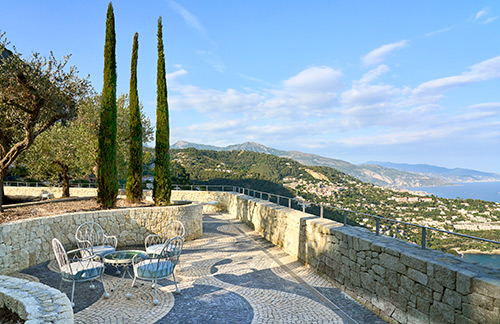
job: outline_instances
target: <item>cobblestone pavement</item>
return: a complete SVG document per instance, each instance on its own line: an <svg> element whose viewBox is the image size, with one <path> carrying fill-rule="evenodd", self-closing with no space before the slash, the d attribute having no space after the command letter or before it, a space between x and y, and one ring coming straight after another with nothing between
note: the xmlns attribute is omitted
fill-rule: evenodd
<svg viewBox="0 0 500 324"><path fill-rule="evenodd" d="M86 283L77 284L75 295L75 323L82 323L238 323L333 323L386 323L378 317L335 287L332 283L299 263L227 213L204 214L202 238L186 242L175 275L182 294L175 294L175 287L172 280L159 281L158 293L159 305L153 307L154 290L149 282L142 281L132 289L132 296L129 300L125 296L132 282L128 275L112 293L110 298L104 299L103 284L98 282L96 290L90 290ZM60 277L54 260L21 271L15 276L42 282L53 287L60 289ZM120 277L114 268L106 269L103 281L108 292L119 283ZM71 283L63 282L61 290L70 295ZM136 246L127 248L144 249Z"/></svg>

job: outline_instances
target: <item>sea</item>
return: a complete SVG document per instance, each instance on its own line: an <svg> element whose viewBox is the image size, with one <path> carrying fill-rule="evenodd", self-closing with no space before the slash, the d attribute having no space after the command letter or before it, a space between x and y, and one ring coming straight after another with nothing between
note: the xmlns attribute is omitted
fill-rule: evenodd
<svg viewBox="0 0 500 324"><path fill-rule="evenodd" d="M500 181L496 181L494 182L476 182L460 183L450 186L422 187L418 187L406 188L413 191L422 191L440 197L446 198L479 199L487 201L491 201L500 203Z"/></svg>
<svg viewBox="0 0 500 324"><path fill-rule="evenodd" d="M422 187L406 188L413 191L422 191L440 197L447 198L478 199L500 203L500 181L494 182L480 182L458 183L453 186L431 187ZM482 264L491 268L500 269L500 255L478 254L465 254L464 259Z"/></svg>
<svg viewBox="0 0 500 324"><path fill-rule="evenodd" d="M468 261L476 262L484 266L500 270L500 255L494 254L464 254L463 258Z"/></svg>

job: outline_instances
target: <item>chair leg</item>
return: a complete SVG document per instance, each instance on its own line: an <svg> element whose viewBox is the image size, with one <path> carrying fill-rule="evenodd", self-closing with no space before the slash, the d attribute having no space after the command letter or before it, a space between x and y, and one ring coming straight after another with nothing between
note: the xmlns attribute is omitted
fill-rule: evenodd
<svg viewBox="0 0 500 324"><path fill-rule="evenodd" d="M154 282L155 296L153 302L154 305L158 305L159 302L157 298L157 288L158 285L157 282L156 278Z"/></svg>
<svg viewBox="0 0 500 324"><path fill-rule="evenodd" d="M74 298L75 282L73 279L72 283L72 287L71 300L71 304L73 308L75 305L74 300L73 302Z"/></svg>
<svg viewBox="0 0 500 324"><path fill-rule="evenodd" d="M172 277L173 275L174 282L176 289L176 293L180 294L181 291L180 290L177 285L175 275L175 268L173 272L172 273Z"/></svg>
<svg viewBox="0 0 500 324"><path fill-rule="evenodd" d="M89 289L94 290L96 287L92 279L91 282L89 286Z"/></svg>
<svg viewBox="0 0 500 324"><path fill-rule="evenodd" d="M131 298L131 293L132 289L135 284L137 277L134 277L133 281L129 289L129 291L126 295L126 298L129 299Z"/></svg>
<svg viewBox="0 0 500 324"><path fill-rule="evenodd" d="M104 294L104 298L109 298L110 296L111 295L107 292L106 287L104 283L104 281L102 277L102 272L100 278L100 279L103 286L104 292L105 292Z"/></svg>

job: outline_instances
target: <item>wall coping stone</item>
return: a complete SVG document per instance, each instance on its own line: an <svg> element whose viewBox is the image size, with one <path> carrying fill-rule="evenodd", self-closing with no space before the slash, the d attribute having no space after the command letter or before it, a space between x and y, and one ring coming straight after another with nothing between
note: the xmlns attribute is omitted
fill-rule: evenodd
<svg viewBox="0 0 500 324"><path fill-rule="evenodd" d="M43 323L52 323L67 324L74 323L73 309L70 301L66 295L58 290L40 283L18 278L0 275L0 307L4 307L15 313L28 324Z"/></svg>
<svg viewBox="0 0 500 324"><path fill-rule="evenodd" d="M480 318L482 323L500 323L500 275L499 271L430 248L422 249L419 245L385 236L379 236L365 228L348 226L339 223L241 194L222 193L229 212L263 235L286 252L317 271L324 273L340 288L352 297L382 316L386 321L403 323L443 321L450 322L457 320L473 323ZM296 217L300 219L300 229L288 228L280 230L268 227L275 226L276 221L283 222L288 226L294 226ZM272 238L266 234L274 230ZM282 220L284 212L289 219Z"/></svg>

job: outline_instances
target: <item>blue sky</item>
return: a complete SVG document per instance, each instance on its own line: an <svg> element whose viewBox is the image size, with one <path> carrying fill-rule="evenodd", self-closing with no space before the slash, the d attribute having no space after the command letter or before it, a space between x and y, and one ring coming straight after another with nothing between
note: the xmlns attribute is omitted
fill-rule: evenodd
<svg viewBox="0 0 500 324"><path fill-rule="evenodd" d="M462 167L500 173L500 4L496 1L249 1L113 1L116 24L117 43L118 93L128 93L129 87L131 49L134 32L139 32L139 98L154 125L156 104L156 37L158 16L162 16L168 78L171 142L181 140L221 146L250 141L285 150L297 150L358 163L374 160L408 163L425 163L449 167ZM70 64L77 66L82 76L88 75L97 91L102 91L103 57L107 1L19 1L1 1L0 29L19 52L29 55L33 50L47 56L52 50L57 58L72 53Z"/></svg>

